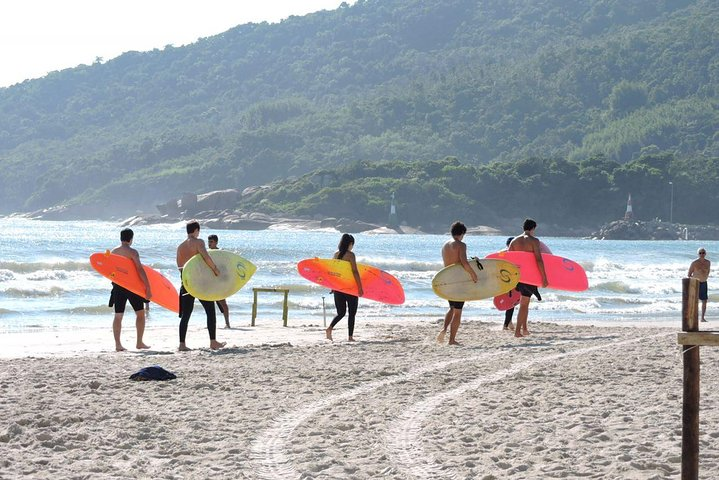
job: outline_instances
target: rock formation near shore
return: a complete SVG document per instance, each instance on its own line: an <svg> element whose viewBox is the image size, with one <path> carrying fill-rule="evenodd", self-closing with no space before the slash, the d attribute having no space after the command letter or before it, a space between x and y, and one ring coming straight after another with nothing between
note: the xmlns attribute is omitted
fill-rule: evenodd
<svg viewBox="0 0 719 480"><path fill-rule="evenodd" d="M659 220L650 221L628 220L618 220L602 226L600 230L591 234L589 238L612 240L714 240L719 239L719 226L691 225L663 222Z"/></svg>

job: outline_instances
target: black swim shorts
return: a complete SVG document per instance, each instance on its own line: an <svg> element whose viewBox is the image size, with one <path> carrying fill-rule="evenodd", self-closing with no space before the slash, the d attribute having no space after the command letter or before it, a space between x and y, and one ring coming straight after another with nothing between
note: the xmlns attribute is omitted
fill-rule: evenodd
<svg viewBox="0 0 719 480"><path fill-rule="evenodd" d="M531 297L533 294L540 301L542 300L538 290L537 286L525 284L521 282L517 284L516 288L520 293L521 296L526 297Z"/></svg>
<svg viewBox="0 0 719 480"><path fill-rule="evenodd" d="M144 310L144 298L114 283L113 284L109 306L114 306L114 313L124 313L126 304L129 300L134 312Z"/></svg>
<svg viewBox="0 0 719 480"><path fill-rule="evenodd" d="M700 282L699 285L699 293L698 298L703 301L708 300L708 282Z"/></svg>
<svg viewBox="0 0 719 480"><path fill-rule="evenodd" d="M449 305L451 309L452 308L462 310L465 302L453 301L449 301Z"/></svg>

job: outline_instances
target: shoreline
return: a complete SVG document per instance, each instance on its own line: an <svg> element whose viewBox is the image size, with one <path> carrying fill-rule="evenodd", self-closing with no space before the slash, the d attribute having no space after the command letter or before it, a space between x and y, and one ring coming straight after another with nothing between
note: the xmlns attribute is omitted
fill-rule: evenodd
<svg viewBox="0 0 719 480"><path fill-rule="evenodd" d="M681 464L681 356L674 328L572 326L530 322L532 337L516 340L498 323L466 322L457 337L465 346L451 347L436 344L436 323L389 322L358 324L357 342L301 341L299 334L288 343L239 344L216 352L203 347L189 352L121 353L87 352L77 356L24 357L0 360L0 459L3 476L43 478L221 478L272 479L292 477L313 479L416 478L677 478ZM719 476L719 458L715 448L719 418L711 385L719 382L719 350L705 347L700 469L703 479ZM139 368L157 363L178 376L168 382L132 382L127 378ZM207 333L196 325L187 335L190 347L207 346ZM335 329L336 338L346 331L346 322ZM307 327L307 334L321 333L322 327ZM110 329L105 339L112 345Z"/></svg>
<svg viewBox="0 0 719 480"><path fill-rule="evenodd" d="M36 329L0 333L0 359L14 359L30 357L77 357L108 354L115 354L112 332L112 319L108 319L106 326L100 326ZM224 328L221 317L217 323L216 340L227 343L226 349L279 345L302 346L326 344L323 321L306 320L283 327L281 319L258 319L255 328L247 322L234 321L230 329ZM177 354L179 320L176 324L146 324L144 340L151 348L147 350L136 350L135 345L136 336L134 317L123 320L121 340L127 351L119 354L132 354L148 356ZM530 318L530 329L534 326L544 329L550 326L560 329L588 328L605 329L637 329L649 331L681 331L680 321L660 320L642 322L621 320L610 321L593 319L575 319L571 321L548 321ZM356 336L364 341L374 341L377 329L391 327L424 329L430 327L439 330L443 321L439 316L429 317L398 318L366 317L357 319ZM187 343L192 350L209 350L209 339L204 318L199 317L188 326ZM463 319L458 336L460 340L465 329L483 328L501 335L509 333L502 330L503 317L498 316L492 320L468 318ZM334 338L336 343L345 343L346 319L342 320L335 329ZM715 325L710 316L710 321L701 325L708 330Z"/></svg>

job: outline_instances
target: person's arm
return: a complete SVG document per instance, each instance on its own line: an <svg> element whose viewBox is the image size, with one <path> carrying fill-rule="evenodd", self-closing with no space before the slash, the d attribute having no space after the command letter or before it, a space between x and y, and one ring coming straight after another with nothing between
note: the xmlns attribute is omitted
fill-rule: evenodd
<svg viewBox="0 0 719 480"><path fill-rule="evenodd" d="M198 251L207 265L209 266L215 275L215 276L219 276L220 272L218 268L210 256L205 247L203 240L198 240Z"/></svg>
<svg viewBox="0 0 719 480"><path fill-rule="evenodd" d="M145 286L145 299L150 300L152 295L150 284L140 260L139 254L133 250L131 256L137 270L139 276L143 282Z"/></svg>
<svg viewBox="0 0 719 480"><path fill-rule="evenodd" d="M476 274L469 264L466 254L466 245L462 242L459 247L459 256L460 262L465 270L468 272L473 282L476 283L478 279Z"/></svg>
<svg viewBox="0 0 719 480"><path fill-rule="evenodd" d="M346 256L347 256L350 263L353 275L357 284L358 290L358 296L363 296L363 289L361 281L356 262L355 255L351 252L347 252Z"/></svg>
<svg viewBox="0 0 719 480"><path fill-rule="evenodd" d="M695 267L695 261L693 261L690 265L687 276L690 278L692 277Z"/></svg>
<svg viewBox="0 0 719 480"><path fill-rule="evenodd" d="M540 247L540 243L537 239L536 241L532 242L532 247L536 262L542 278L542 287L546 288L548 284L547 276L545 270L541 253Z"/></svg>

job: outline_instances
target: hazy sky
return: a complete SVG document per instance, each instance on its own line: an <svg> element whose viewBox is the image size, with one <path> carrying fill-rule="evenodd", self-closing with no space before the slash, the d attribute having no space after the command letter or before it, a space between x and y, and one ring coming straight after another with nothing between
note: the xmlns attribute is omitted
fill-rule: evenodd
<svg viewBox="0 0 719 480"><path fill-rule="evenodd" d="M41 77L52 71L93 63L98 56L106 61L130 50L145 51L170 45L179 46L191 43L200 38L220 33L240 24L265 21L276 22L292 15L302 15L320 10L337 8L343 0L1 0L0 5L0 88L28 79ZM345 0L350 6L355 0Z"/></svg>

